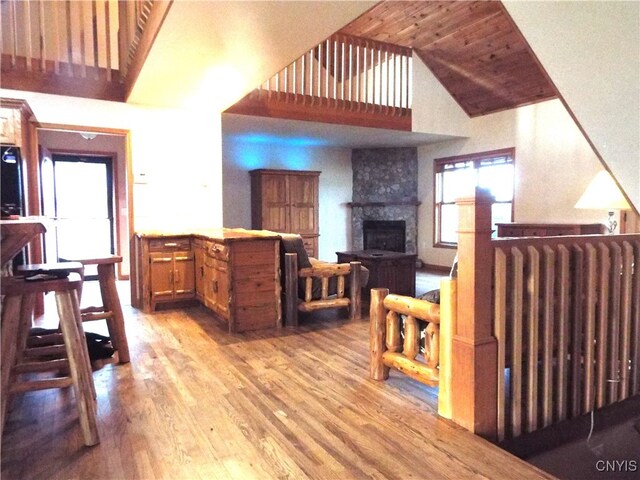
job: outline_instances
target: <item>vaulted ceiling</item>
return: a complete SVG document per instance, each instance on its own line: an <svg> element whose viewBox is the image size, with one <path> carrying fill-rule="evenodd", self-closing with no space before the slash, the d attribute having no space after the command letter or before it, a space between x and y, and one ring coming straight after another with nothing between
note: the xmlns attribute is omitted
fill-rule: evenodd
<svg viewBox="0 0 640 480"><path fill-rule="evenodd" d="M412 48L469 116L478 116L553 98L557 96L556 90L539 64L524 38L511 19L501 2L491 1L386 1L380 3L341 29L341 33Z"/></svg>

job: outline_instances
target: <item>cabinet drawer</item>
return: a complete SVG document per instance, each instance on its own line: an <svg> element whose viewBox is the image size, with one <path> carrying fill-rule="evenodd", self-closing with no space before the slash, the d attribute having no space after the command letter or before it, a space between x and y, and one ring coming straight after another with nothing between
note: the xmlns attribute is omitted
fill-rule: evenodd
<svg viewBox="0 0 640 480"><path fill-rule="evenodd" d="M165 238L149 239L149 251L164 251L171 250L169 251L182 250L190 250L190 238L175 238L169 237Z"/></svg>
<svg viewBox="0 0 640 480"><path fill-rule="evenodd" d="M220 243L211 242L208 246L207 251L207 255L211 257L219 260L228 261L229 257L229 250L228 246Z"/></svg>

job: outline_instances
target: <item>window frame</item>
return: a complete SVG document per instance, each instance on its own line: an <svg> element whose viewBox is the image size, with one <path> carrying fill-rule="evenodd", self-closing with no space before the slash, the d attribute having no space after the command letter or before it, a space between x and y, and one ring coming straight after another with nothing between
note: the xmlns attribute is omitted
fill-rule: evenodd
<svg viewBox="0 0 640 480"><path fill-rule="evenodd" d="M458 246L457 242L445 242L441 241L441 225L442 205L455 205L455 201L451 202L439 202L438 194L442 187L439 183L439 174L444 172L445 165L473 162L472 168L477 171L481 166L481 162L498 157L508 157L514 168L514 189L511 201L494 201L491 205L500 204L511 203L511 221L513 221L515 197L515 147L507 148L455 156L438 158L434 159L433 188L433 198L434 202L433 219L433 246L437 248L447 248L454 249Z"/></svg>

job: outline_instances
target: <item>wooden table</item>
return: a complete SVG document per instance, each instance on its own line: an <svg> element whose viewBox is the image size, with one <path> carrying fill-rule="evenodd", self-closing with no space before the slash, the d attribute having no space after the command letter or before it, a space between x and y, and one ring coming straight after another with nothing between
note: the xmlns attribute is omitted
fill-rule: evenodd
<svg viewBox="0 0 640 480"><path fill-rule="evenodd" d="M415 297L416 271L416 263L417 255L405 253L380 250L361 250L357 251L336 252L339 264L354 261L358 261L369 270L369 280L363 292L363 298L370 299L370 288L388 288L391 293Z"/></svg>

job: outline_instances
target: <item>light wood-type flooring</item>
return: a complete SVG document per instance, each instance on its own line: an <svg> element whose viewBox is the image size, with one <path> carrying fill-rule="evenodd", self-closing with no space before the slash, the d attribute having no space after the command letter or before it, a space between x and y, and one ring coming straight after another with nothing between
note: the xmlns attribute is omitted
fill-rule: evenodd
<svg viewBox="0 0 640 480"><path fill-rule="evenodd" d="M368 379L368 319L350 322L345 314L327 311L301 317L301 327L232 335L202 306L146 314L124 307L132 361L127 365L109 365L94 373L98 397L100 445L84 448L71 389L33 392L18 396L12 402L2 442L2 479L323 479L381 479L548 478L552 477L436 415L437 392L393 372L388 382L378 383Z"/></svg>

